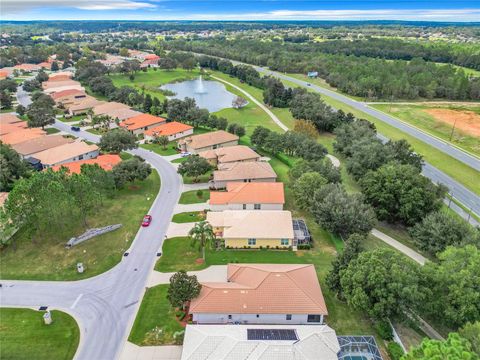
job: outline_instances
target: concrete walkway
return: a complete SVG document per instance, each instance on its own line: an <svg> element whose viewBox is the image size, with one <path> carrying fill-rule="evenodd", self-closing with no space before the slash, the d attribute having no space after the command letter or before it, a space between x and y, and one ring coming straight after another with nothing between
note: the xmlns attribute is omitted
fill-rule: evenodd
<svg viewBox="0 0 480 360"><path fill-rule="evenodd" d="M197 276L198 281L203 282L226 282L227 278L227 265L213 265L203 270L195 271L189 271L188 274ZM147 283L147 287L151 287L162 284L169 284L170 277L174 274L174 272L166 273L159 272L153 270Z"/></svg>
<svg viewBox="0 0 480 360"><path fill-rule="evenodd" d="M177 345L155 346L139 346L127 341L124 346L120 355L119 359L122 360L180 360L182 352L182 346Z"/></svg>
<svg viewBox="0 0 480 360"><path fill-rule="evenodd" d="M183 192L194 190L200 190L209 189L209 183L196 183L194 184L183 184Z"/></svg>
<svg viewBox="0 0 480 360"><path fill-rule="evenodd" d="M267 113L270 117L282 130L287 131L289 130L287 126L281 122L281 120L267 107L262 103L257 100L251 95L247 92L241 88L227 81L212 75L211 77L217 80L227 84L240 91L241 92L252 101Z"/></svg>
<svg viewBox="0 0 480 360"><path fill-rule="evenodd" d="M429 260L417 252L405 245L385 234L374 228L371 232L372 235L383 241L394 248L406 255L418 263L423 265Z"/></svg>

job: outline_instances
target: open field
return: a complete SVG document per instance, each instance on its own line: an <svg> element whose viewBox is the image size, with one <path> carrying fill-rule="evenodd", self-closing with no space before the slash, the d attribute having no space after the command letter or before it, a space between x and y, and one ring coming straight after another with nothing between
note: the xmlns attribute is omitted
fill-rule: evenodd
<svg viewBox="0 0 480 360"><path fill-rule="evenodd" d="M95 214L89 216L88 223L91 228L120 223L124 225L120 229L89 240L68 250L63 246L73 236L79 235L85 231L81 227L65 234L60 234L56 237L40 238L34 243L20 230L14 237L14 243L0 253L0 272L3 279L63 280L76 280L94 276L104 272L118 263L121 259L123 252L129 247L139 228L143 215L147 213L160 187L160 180L158 172L154 171L145 181L127 185L124 189L120 190L113 199L105 199L102 205ZM79 261L85 265L85 272L81 274L76 273L76 265Z"/></svg>
<svg viewBox="0 0 480 360"><path fill-rule="evenodd" d="M63 312L54 310L51 312L53 323L49 325L45 325L42 318L44 313L30 309L10 308L0 308L0 317L1 321L0 330L0 351L2 359L28 360L32 359L41 360L69 360L73 358L79 343L80 333L78 326L74 319L69 315Z"/></svg>
<svg viewBox="0 0 480 360"><path fill-rule="evenodd" d="M453 125L456 120L455 128L451 142L467 151L471 152L480 156L480 103L468 105L452 105L448 103L438 103L430 105L423 103L418 105L412 104L374 104L370 106L396 117L446 141L450 141Z"/></svg>
<svg viewBox="0 0 480 360"><path fill-rule="evenodd" d="M147 290L144 296L130 334L128 340L138 345L159 345L174 344L173 333L183 330L183 326L179 323L175 316L175 312L172 308L166 297L167 295L168 285L158 285ZM157 327L163 330L161 334L157 339L150 332Z"/></svg>
<svg viewBox="0 0 480 360"><path fill-rule="evenodd" d="M156 71L153 69L148 69L147 73L142 71L136 73L134 80L130 80L128 75L118 74L109 75L116 87L129 86L135 87L139 91L150 95L156 97L160 100L164 100L165 96L162 92L158 90L158 87L164 84L181 81L194 79L200 75L199 69L195 69L191 71L181 69L177 69L169 71L158 69Z"/></svg>

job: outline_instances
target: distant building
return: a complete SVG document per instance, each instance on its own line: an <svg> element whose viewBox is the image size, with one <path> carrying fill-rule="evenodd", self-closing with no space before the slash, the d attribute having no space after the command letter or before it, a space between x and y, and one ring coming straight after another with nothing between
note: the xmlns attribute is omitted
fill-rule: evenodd
<svg viewBox="0 0 480 360"><path fill-rule="evenodd" d="M249 147L244 145L236 145L232 146L226 147L203 151L198 153L199 156L204 158L209 161L212 166L214 166L236 162L251 161L257 161L260 159L260 155L258 154Z"/></svg>
<svg viewBox="0 0 480 360"><path fill-rule="evenodd" d="M170 142L193 134L193 127L189 125L174 121L167 123L148 129L145 133L145 139L151 141L157 136L167 136Z"/></svg>
<svg viewBox="0 0 480 360"><path fill-rule="evenodd" d="M140 115L129 118L121 122L119 126L131 132L136 135L142 134L149 129L160 125L166 123L166 119L164 118L148 114L140 114Z"/></svg>
<svg viewBox="0 0 480 360"><path fill-rule="evenodd" d="M312 72L308 72L307 75L310 78L317 78L318 76L318 72L316 71L310 71Z"/></svg>
<svg viewBox="0 0 480 360"><path fill-rule="evenodd" d="M213 189L225 189L228 182L239 182L243 183L256 182L276 182L277 175L271 166L268 162L259 161L251 162L238 162L223 164L213 173L213 179L210 184Z"/></svg>
<svg viewBox="0 0 480 360"><path fill-rule="evenodd" d="M69 143L33 154L30 157L40 161L44 168L46 168L65 163L82 160L96 158L99 154L99 148L95 145L90 145L82 141L78 141L73 143Z"/></svg>
<svg viewBox="0 0 480 360"><path fill-rule="evenodd" d="M105 155L99 155L97 158L65 163L51 167L54 171L58 171L63 167L67 168L69 173L71 174L75 173L79 174L81 171L81 166L85 164L90 165L97 164L103 169L107 171L112 171L113 167L122 161L119 155L113 154L109 154Z"/></svg>
<svg viewBox="0 0 480 360"><path fill-rule="evenodd" d="M13 149L23 157L25 158L30 156L33 154L69 143L73 143L74 139L62 136L63 135L49 135L47 136L42 136L12 145Z"/></svg>
<svg viewBox="0 0 480 360"><path fill-rule="evenodd" d="M0 135L0 140L5 144L13 145L19 143L41 137L46 135L46 132L39 128L29 128L25 129L20 129L17 131L11 132L4 135Z"/></svg>
<svg viewBox="0 0 480 360"><path fill-rule="evenodd" d="M231 134L223 130L219 130L217 131L211 132L187 137L178 141L178 146L180 150L185 152L189 152L193 154L197 154L203 151L216 149L218 148L231 146L238 145L239 136Z"/></svg>

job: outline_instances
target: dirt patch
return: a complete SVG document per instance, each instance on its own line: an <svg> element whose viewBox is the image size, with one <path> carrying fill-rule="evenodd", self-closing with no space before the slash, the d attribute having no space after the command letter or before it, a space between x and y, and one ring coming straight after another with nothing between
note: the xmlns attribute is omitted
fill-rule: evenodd
<svg viewBox="0 0 480 360"><path fill-rule="evenodd" d="M437 109L427 109L423 111L433 116L437 120L444 123L452 125L456 122L455 127L465 133L476 137L480 137L480 115L472 111L465 111L446 109Z"/></svg>

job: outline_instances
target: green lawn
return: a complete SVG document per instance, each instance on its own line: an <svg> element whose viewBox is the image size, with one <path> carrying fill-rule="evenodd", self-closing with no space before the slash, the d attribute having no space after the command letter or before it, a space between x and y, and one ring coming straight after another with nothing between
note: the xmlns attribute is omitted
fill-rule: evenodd
<svg viewBox="0 0 480 360"><path fill-rule="evenodd" d="M58 133L61 131L55 128L46 128L45 131L46 131L48 135Z"/></svg>
<svg viewBox="0 0 480 360"><path fill-rule="evenodd" d="M184 158L178 158L171 161L171 163L182 163L186 161L187 159L187 157L182 157Z"/></svg>
<svg viewBox="0 0 480 360"><path fill-rule="evenodd" d="M63 122L76 122L80 121L84 119L86 119L87 116L85 115L76 115L69 118L66 118L64 115L62 118L58 119Z"/></svg>
<svg viewBox="0 0 480 360"><path fill-rule="evenodd" d="M444 140L450 143L450 137L452 129L452 125L438 121L431 115L426 112L426 110L433 109L446 109L460 111L471 111L480 114L480 104L472 104L472 106L463 106L445 103L445 105L438 104L432 105L421 104L417 105L391 104L382 104L370 105L373 107L400 119L423 130ZM480 137L476 137L465 132L457 127L454 132L451 143L467 151L480 156Z"/></svg>
<svg viewBox="0 0 480 360"><path fill-rule="evenodd" d="M352 113L356 117L366 119L375 124L378 132L393 140L406 139L412 146L415 151L423 156L425 160L474 192L480 195L480 183L478 180L480 173L467 165L440 151L416 138L401 131L372 116L334 99L322 94L321 96L324 101L331 106L337 109ZM283 80L286 85L294 87L299 87L294 83Z"/></svg>
<svg viewBox="0 0 480 360"><path fill-rule="evenodd" d="M140 147L154 152L162 156L167 156L174 155L178 153L176 146L176 142L172 141L171 143L170 141L168 145L165 149L162 145L154 144L141 144Z"/></svg>
<svg viewBox="0 0 480 360"><path fill-rule="evenodd" d="M172 219L172 222L179 223L187 223L198 222L204 220L205 220L205 212L201 211L195 211L191 212L186 212L175 214Z"/></svg>
<svg viewBox="0 0 480 360"><path fill-rule="evenodd" d="M202 195L198 197L198 190L193 190L185 192L182 193L179 202L181 204L189 204L202 203L207 201L210 197L210 191L207 189L203 189L205 190L201 190Z"/></svg>
<svg viewBox="0 0 480 360"><path fill-rule="evenodd" d="M196 180L192 177L191 177L184 175L182 176L184 184L204 183L206 183L210 180L212 176L213 170L211 170L206 173L206 174L199 176Z"/></svg>
<svg viewBox="0 0 480 360"><path fill-rule="evenodd" d="M91 129L87 129L86 131L93 134L101 136L105 134L106 132L107 131L97 128L89 128Z"/></svg>
<svg viewBox="0 0 480 360"><path fill-rule="evenodd" d="M158 285L147 290L144 296L130 334L128 340L138 345L158 345L175 344L173 333L184 330L183 326L177 321L174 310L171 306L166 297L167 295L168 285ZM153 336L153 330L158 327L162 330L161 335L157 337Z"/></svg>
<svg viewBox="0 0 480 360"><path fill-rule="evenodd" d="M35 243L25 236L24 232L20 231L15 235L14 244L3 250L0 255L0 272L3 279L61 280L76 280L97 275L111 268L120 261L123 253L129 247L137 232L143 216L150 208L160 187L160 180L158 172L154 171L145 181L128 185L123 189L112 199L106 199L97 212L88 218L89 227L99 227L119 223L124 224L120 229L89 240L68 250L64 246L70 237L82 234L84 229L80 228L60 234L60 228L58 236L49 238L37 238ZM76 269L77 262L83 262L86 270L83 274L77 274Z"/></svg>
<svg viewBox="0 0 480 360"><path fill-rule="evenodd" d="M0 308L0 351L2 359L28 360L32 359L39 360L68 360L73 358L77 349L79 343L80 333L78 325L72 317L64 312L53 310L51 312L53 323L49 325L45 325L43 321L43 312L28 309L12 308Z"/></svg>
<svg viewBox="0 0 480 360"><path fill-rule="evenodd" d="M154 97L156 97L160 100L165 100L165 95L157 89L160 86L168 83L194 79L200 75L200 71L196 69L189 71L182 69L177 69L169 71L157 69L156 71L153 69L148 69L147 73L142 71L135 74L135 78L133 81L129 79L129 75L117 74L109 75L116 87L131 86Z"/></svg>

